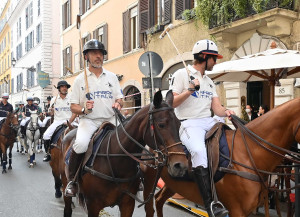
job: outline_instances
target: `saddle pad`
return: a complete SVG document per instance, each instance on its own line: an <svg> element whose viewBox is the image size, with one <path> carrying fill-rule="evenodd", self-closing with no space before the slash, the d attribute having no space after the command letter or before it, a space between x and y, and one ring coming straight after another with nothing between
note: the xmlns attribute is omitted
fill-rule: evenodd
<svg viewBox="0 0 300 217"><path fill-rule="evenodd" d="M62 133L66 130L67 126L64 124L60 125L59 125L54 132L51 138L50 143L51 144L56 144L58 140Z"/></svg>
<svg viewBox="0 0 300 217"><path fill-rule="evenodd" d="M92 153L88 160L86 164L86 166L91 167L93 166L94 160L97 150L99 150L100 146L103 140L110 131L114 130L115 129L110 126L111 125L106 125L108 126L105 126L95 138L94 141L93 146Z"/></svg>
<svg viewBox="0 0 300 217"><path fill-rule="evenodd" d="M229 164L229 160L228 160L220 154L226 155L225 156L229 157L229 150L225 132L224 127L223 127L219 145L219 149L220 153L219 158L219 163L218 167L223 167L227 168L228 164ZM217 170L214 176L214 181L215 183L222 179L224 177L225 173ZM188 181L193 181L191 177L186 173L184 177L177 177L174 179ZM184 151L187 157L191 154L189 152L186 147L187 146L182 146L184 147Z"/></svg>

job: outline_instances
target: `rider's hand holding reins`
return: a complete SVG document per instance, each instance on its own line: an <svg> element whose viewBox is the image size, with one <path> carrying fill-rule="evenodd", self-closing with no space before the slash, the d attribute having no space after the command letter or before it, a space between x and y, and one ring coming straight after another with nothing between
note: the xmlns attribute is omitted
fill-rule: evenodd
<svg viewBox="0 0 300 217"><path fill-rule="evenodd" d="M225 113L229 120L233 119L231 117L231 115L235 115L235 112L233 110L225 109Z"/></svg>
<svg viewBox="0 0 300 217"><path fill-rule="evenodd" d="M123 104L120 100L116 100L116 101L112 106L112 108L115 108L119 110L120 112L121 108L122 110Z"/></svg>

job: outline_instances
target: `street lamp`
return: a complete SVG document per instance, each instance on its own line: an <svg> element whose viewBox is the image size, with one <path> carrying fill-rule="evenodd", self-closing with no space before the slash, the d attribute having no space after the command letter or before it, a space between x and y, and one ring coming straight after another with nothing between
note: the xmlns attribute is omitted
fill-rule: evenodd
<svg viewBox="0 0 300 217"><path fill-rule="evenodd" d="M36 68L32 66L30 67L15 67L16 63L16 61L14 57L11 61L12 66L15 68L19 68L26 69L32 72L36 71Z"/></svg>

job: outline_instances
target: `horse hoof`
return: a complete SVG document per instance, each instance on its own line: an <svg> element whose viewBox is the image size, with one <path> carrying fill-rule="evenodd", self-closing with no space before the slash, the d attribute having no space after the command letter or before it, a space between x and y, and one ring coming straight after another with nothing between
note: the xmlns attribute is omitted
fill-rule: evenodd
<svg viewBox="0 0 300 217"><path fill-rule="evenodd" d="M34 167L33 163L30 163L29 168L34 168Z"/></svg>
<svg viewBox="0 0 300 217"><path fill-rule="evenodd" d="M19 150L16 151L19 152Z"/></svg>
<svg viewBox="0 0 300 217"><path fill-rule="evenodd" d="M33 161L33 165L36 165L36 161Z"/></svg>
<svg viewBox="0 0 300 217"><path fill-rule="evenodd" d="M12 168L12 166L10 166L9 165L8 170L11 170Z"/></svg>
<svg viewBox="0 0 300 217"><path fill-rule="evenodd" d="M61 198L62 196L62 192L60 191L55 193L55 198Z"/></svg>
<svg viewBox="0 0 300 217"><path fill-rule="evenodd" d="M8 172L4 169L2 172L2 174L6 173Z"/></svg>

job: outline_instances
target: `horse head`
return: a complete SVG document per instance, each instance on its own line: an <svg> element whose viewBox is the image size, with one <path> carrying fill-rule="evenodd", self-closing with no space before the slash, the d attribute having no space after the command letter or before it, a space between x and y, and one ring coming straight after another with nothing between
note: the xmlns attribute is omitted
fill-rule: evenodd
<svg viewBox="0 0 300 217"><path fill-rule="evenodd" d="M29 110L30 114L31 112L30 122L30 126L34 129L36 130L39 126L38 123L38 116L37 111L33 111Z"/></svg>
<svg viewBox="0 0 300 217"><path fill-rule="evenodd" d="M20 126L19 127L19 123L16 115L15 114L15 113L8 112L7 115L6 120L8 125L16 132L17 132Z"/></svg>
<svg viewBox="0 0 300 217"><path fill-rule="evenodd" d="M176 116L174 112L173 105L173 95L172 91L168 91L166 96L166 100L164 102L162 97L161 90L155 93L153 102L150 106L148 112L148 118L143 122L147 124L144 131L144 140L147 145L154 150L160 159L167 160L168 170L169 174L175 177L179 177L183 176L186 172L188 167L188 163L180 140L179 133L180 122Z"/></svg>

